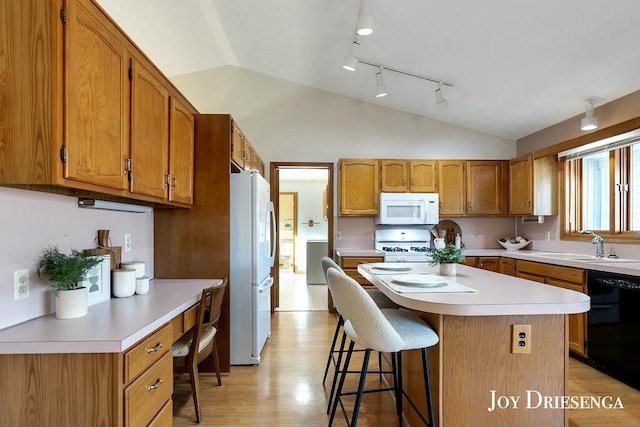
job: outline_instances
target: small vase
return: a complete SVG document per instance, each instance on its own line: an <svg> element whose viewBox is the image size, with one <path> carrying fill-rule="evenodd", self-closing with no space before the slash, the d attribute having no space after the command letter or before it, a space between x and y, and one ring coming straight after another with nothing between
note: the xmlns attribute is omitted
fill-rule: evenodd
<svg viewBox="0 0 640 427"><path fill-rule="evenodd" d="M440 275L447 276L456 276L457 272L457 264L455 263L443 263L445 264L440 264Z"/></svg>
<svg viewBox="0 0 640 427"><path fill-rule="evenodd" d="M85 316L88 312L88 291L86 287L76 289L56 291L56 318L61 319L70 319Z"/></svg>

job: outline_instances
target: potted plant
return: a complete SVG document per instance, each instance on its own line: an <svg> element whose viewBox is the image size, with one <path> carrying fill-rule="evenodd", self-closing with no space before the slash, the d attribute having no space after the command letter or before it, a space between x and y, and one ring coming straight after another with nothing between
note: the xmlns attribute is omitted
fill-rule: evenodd
<svg viewBox="0 0 640 427"><path fill-rule="evenodd" d="M64 254L60 252L57 246L50 246L45 249L40 257L38 265L38 272L44 274L47 278L56 295L56 318L61 319L69 319L83 316L87 314L88 300L87 288L78 285L83 281L88 270L95 266L101 261L98 257L94 257L73 249L70 254Z"/></svg>
<svg viewBox="0 0 640 427"><path fill-rule="evenodd" d="M433 249L431 252L432 261L430 262L434 265L440 265L440 275L455 276L457 272L456 264L463 262L464 258L461 248L457 248L452 244L447 244L444 248L438 249Z"/></svg>

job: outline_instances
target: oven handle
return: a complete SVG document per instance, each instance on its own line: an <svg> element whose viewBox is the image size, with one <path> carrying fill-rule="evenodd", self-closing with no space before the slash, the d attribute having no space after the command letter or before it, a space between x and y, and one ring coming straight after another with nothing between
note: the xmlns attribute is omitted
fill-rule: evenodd
<svg viewBox="0 0 640 427"><path fill-rule="evenodd" d="M612 307L612 305L610 304L591 304L591 309L608 309Z"/></svg>

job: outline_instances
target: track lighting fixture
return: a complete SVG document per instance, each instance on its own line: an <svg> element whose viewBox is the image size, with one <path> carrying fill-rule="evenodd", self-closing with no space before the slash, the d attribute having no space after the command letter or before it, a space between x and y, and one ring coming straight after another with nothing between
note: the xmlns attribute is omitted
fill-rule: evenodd
<svg viewBox="0 0 640 427"><path fill-rule="evenodd" d="M347 55L343 64L343 68L349 71L355 71L358 63L357 54L359 46L358 37L357 34L354 39L350 48L349 54Z"/></svg>
<svg viewBox="0 0 640 427"><path fill-rule="evenodd" d="M379 67L379 71L375 74L376 80L376 97L381 98L379 97L383 97L387 95L387 91L385 86L383 82L382 71L382 67Z"/></svg>
<svg viewBox="0 0 640 427"><path fill-rule="evenodd" d="M442 83L438 81L438 87L435 91L436 101L436 106L439 111L444 111L448 109L449 107L448 102L444 97L442 91L442 87L441 89Z"/></svg>
<svg viewBox="0 0 640 427"><path fill-rule="evenodd" d="M361 0L360 11L359 16L357 20L357 27L356 31L358 35L364 36L369 35L373 33L373 18L371 12L370 0Z"/></svg>
<svg viewBox="0 0 640 427"><path fill-rule="evenodd" d="M597 100L598 99L594 97L590 97L585 101L590 105L587 105L585 113L585 117L581 121L581 130L586 131L593 130L598 127L598 120L596 116L594 116L594 105Z"/></svg>

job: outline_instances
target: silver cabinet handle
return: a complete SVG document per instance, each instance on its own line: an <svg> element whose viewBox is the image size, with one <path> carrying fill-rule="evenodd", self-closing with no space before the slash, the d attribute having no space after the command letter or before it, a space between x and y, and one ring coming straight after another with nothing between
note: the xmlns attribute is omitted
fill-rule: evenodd
<svg viewBox="0 0 640 427"><path fill-rule="evenodd" d="M160 342L158 342L154 347L150 348L147 349L147 353L151 353L156 352L161 348L163 347L163 344Z"/></svg>
<svg viewBox="0 0 640 427"><path fill-rule="evenodd" d="M163 383L163 380L160 378L158 378L155 384L147 386L147 391L151 391L156 389L160 386L159 385Z"/></svg>

